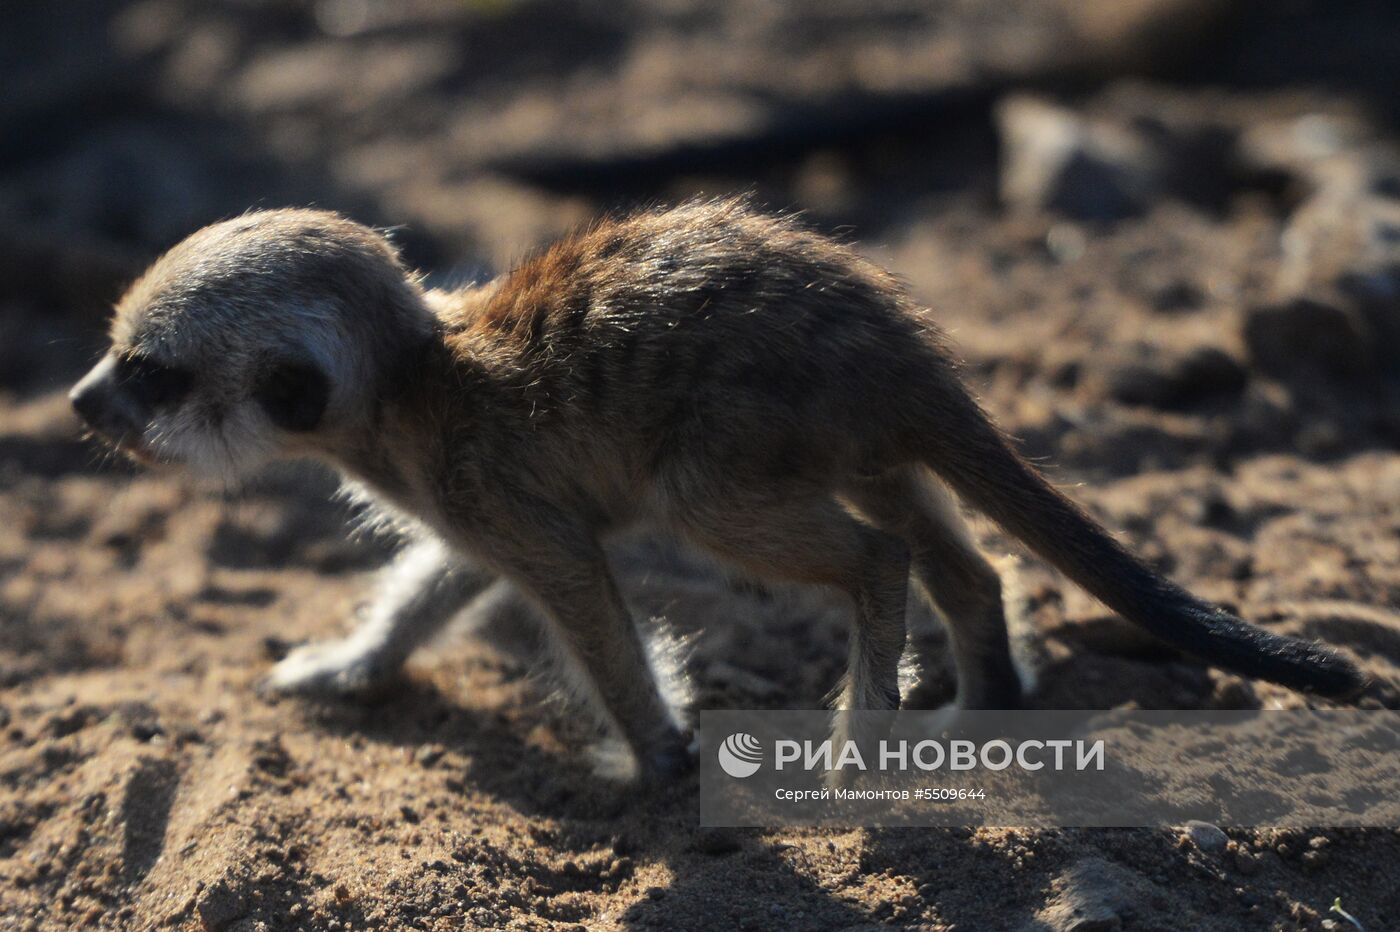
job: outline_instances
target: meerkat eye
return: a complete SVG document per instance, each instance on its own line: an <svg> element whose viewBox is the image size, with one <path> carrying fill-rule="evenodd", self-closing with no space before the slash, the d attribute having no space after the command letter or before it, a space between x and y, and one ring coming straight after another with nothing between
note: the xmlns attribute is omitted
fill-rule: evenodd
<svg viewBox="0 0 1400 932"><path fill-rule="evenodd" d="M254 393L254 397L266 412L273 423L285 430L296 432L307 432L317 428L328 402L330 388L328 378L313 365L300 362L281 362L272 367L264 376Z"/></svg>
<svg viewBox="0 0 1400 932"><path fill-rule="evenodd" d="M173 405L183 399L193 385L193 375L187 370L159 363L145 356L131 355L121 359L118 364L118 376L123 386L139 402L150 408Z"/></svg>

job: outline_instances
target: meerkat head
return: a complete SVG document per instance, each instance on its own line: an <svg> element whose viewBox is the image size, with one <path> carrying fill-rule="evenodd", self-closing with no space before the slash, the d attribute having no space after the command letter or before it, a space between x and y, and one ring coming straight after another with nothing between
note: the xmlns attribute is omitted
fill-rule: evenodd
<svg viewBox="0 0 1400 932"><path fill-rule="evenodd" d="M379 233L330 213L305 209L255 212L199 230L161 257L118 302L111 329L112 348L69 394L76 410L95 432L132 457L147 463L177 463L232 478L274 458L329 452L365 428L384 383L406 352L428 340L434 326L417 284L405 271L393 247Z"/></svg>

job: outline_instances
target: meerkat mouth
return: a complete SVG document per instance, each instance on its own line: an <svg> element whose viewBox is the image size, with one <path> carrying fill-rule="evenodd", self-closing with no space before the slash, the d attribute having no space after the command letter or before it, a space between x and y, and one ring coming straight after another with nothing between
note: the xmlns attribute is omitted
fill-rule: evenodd
<svg viewBox="0 0 1400 932"><path fill-rule="evenodd" d="M117 450L137 462L145 466L155 466L162 465L165 461L161 460L157 455L141 444L122 441L114 444Z"/></svg>
<svg viewBox="0 0 1400 932"><path fill-rule="evenodd" d="M116 436L91 428L87 433L88 438L99 440L115 451L144 466L157 466L166 463L136 435L128 433Z"/></svg>

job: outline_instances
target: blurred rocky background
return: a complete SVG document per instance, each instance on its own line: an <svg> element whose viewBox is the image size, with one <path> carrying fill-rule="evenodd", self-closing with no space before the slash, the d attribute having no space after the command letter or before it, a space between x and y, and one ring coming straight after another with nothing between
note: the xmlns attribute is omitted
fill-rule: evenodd
<svg viewBox="0 0 1400 932"><path fill-rule="evenodd" d="M1333 897L1372 930L1400 916L1400 837L1388 832L846 832L696 833L687 789L628 800L581 777L568 717L541 705L528 658L465 640L420 663L403 695L367 707L313 711L254 699L251 684L291 644L344 630L386 546L350 539L324 476L275 473L237 498L110 462L80 440L62 391L100 353L108 307L146 262L198 226L255 207L317 204L392 229L408 260L443 285L506 270L521 253L607 210L741 190L846 239L899 273L949 328L988 407L1055 476L1155 563L1201 592L1280 630L1328 639L1353 652L1382 684L1365 702L1394 707L1400 630L1400 12L1390 0L735 0L149 0L3 4L0 19L0 918L14 927L417 928L505 927L834 928L878 925L1014 929L1347 928ZM646 542L618 555L638 616L665 615L692 638L701 705L814 707L835 680L843 652L843 611L814 594L763 591ZM1201 668L1137 636L1032 560L1025 562L1017 607L1033 625L1043 668L1037 706L1270 708L1303 699ZM931 671L930 689L952 692L947 671Z"/></svg>

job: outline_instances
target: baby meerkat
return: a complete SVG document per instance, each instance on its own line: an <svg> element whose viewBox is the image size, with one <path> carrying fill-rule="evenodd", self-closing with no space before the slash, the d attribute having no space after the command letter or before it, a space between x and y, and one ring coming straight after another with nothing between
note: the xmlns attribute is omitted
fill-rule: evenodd
<svg viewBox="0 0 1400 932"><path fill-rule="evenodd" d="M604 557L601 540L638 520L664 527L754 574L832 586L849 596L856 613L840 710L893 710L901 703L896 673L906 644L906 585L911 572L949 628L962 708L1013 708L1023 697L1009 647L998 575L970 540L949 489L1124 616L1168 643L1225 669L1333 697L1354 693L1363 681L1355 666L1319 645L1269 634L1193 597L1134 557L1021 457L959 381L953 358L929 312L912 301L892 276L840 244L734 200L717 200L610 220L562 240L487 285L456 292L425 291L380 234L331 213L308 210L259 211L200 230L161 257L117 305L110 352L71 392L75 408L95 431L138 459L239 476L273 458L310 456L330 462L413 534L366 622L345 641L302 648L281 662L269 677L275 690L318 694L350 693L380 684L472 597L503 576L537 602L596 706L628 741L644 773L673 774L691 762L680 711L669 706ZM856 718L837 714L837 737L869 740Z"/></svg>

